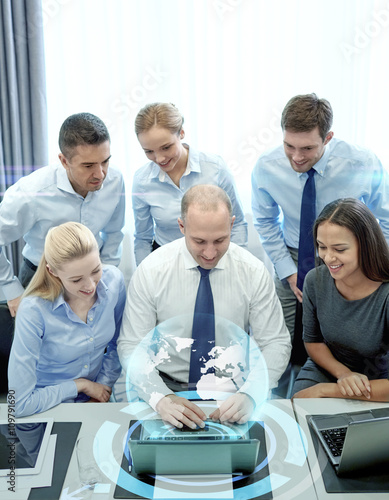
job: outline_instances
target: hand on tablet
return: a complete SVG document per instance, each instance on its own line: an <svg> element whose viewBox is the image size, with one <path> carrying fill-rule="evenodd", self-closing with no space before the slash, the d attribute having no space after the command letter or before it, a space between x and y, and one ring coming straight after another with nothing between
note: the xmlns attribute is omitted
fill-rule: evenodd
<svg viewBox="0 0 389 500"><path fill-rule="evenodd" d="M210 415L210 418L214 421L218 421L222 422L226 421L231 422L235 422L241 424L246 423L250 418L253 412L255 406L251 397L244 393L238 393L234 394L224 401L219 408Z"/></svg>
<svg viewBox="0 0 389 500"><path fill-rule="evenodd" d="M193 429L194 429L198 426L202 428L205 426L204 421L206 417L205 413L195 404L182 397L177 396L173 394L171 394L164 397L157 403L156 408L162 419L168 422L178 428L182 428L185 425Z"/></svg>

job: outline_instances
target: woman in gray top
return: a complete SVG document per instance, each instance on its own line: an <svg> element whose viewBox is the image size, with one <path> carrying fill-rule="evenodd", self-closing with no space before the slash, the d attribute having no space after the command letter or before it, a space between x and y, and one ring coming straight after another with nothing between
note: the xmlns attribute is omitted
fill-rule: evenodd
<svg viewBox="0 0 389 500"><path fill-rule="evenodd" d="M334 201L325 207L316 221L313 230L316 248L319 256L324 264L310 271L305 280L303 292L303 337L309 357L298 376L293 389L294 397L337 397L363 399L373 401L389 401L388 359L389 343L389 249L377 220L367 207L357 199L348 198Z"/></svg>

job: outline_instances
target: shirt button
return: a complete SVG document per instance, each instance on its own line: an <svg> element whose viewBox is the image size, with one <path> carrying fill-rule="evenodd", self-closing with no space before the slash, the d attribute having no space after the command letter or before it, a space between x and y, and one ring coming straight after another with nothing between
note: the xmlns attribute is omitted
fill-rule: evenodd
<svg viewBox="0 0 389 500"><path fill-rule="evenodd" d="M91 323L93 321L93 317L89 317L88 319Z"/></svg>
<svg viewBox="0 0 389 500"><path fill-rule="evenodd" d="M84 368L87 369L88 367L88 365L84 365Z"/></svg>
<svg viewBox="0 0 389 500"><path fill-rule="evenodd" d="M91 342L93 342L94 339L92 337L88 340Z"/></svg>

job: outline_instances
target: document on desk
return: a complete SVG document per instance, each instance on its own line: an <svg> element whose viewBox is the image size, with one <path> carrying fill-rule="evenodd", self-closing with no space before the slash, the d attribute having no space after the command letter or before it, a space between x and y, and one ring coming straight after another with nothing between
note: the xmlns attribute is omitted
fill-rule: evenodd
<svg viewBox="0 0 389 500"><path fill-rule="evenodd" d="M204 497L208 499L233 499L234 496L233 491L232 476L227 474L216 474L214 475L170 475L156 476L153 498L156 499L196 499Z"/></svg>
<svg viewBox="0 0 389 500"><path fill-rule="evenodd" d="M39 474L23 475L18 476L16 471L16 481L15 492L9 490L10 484L6 482L9 481L9 477L0 477L0 492L1 500L6 500L10 499L15 500L23 500L28 498L31 488L51 486L52 480L56 441L57 435L51 435L49 440L41 470Z"/></svg>

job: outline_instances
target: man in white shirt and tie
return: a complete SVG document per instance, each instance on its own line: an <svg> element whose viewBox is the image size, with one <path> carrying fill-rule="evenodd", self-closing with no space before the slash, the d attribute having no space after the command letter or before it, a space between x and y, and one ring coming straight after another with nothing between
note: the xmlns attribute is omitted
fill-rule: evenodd
<svg viewBox="0 0 389 500"><path fill-rule="evenodd" d="M199 406L185 398L174 394L178 390L187 390L191 384L189 373L192 369L191 351L196 341L192 336L193 319L196 314L198 293L201 271L210 270L208 277L212 292L216 330L216 346L219 345L217 326L220 318L244 333L251 333L252 339L259 348L267 365L266 376L263 380L246 378L210 417L224 421L243 423L249 419L257 402L254 387L268 382L268 389L274 388L288 363L290 355L290 337L285 325L280 304L271 278L263 263L246 250L230 242L231 230L234 220L230 200L226 193L218 186L196 185L186 192L182 200L181 217L178 222L184 237L161 247L146 258L136 270L130 283L118 346L119 357L140 397L150 404L165 420L178 427L184 424L190 427L204 426L205 415ZM163 324L174 326L174 339L181 339L177 349L170 349L165 363L155 366L144 375L138 354L151 350L147 348L136 352L149 333L163 328ZM205 365L208 361L200 356Z"/></svg>

